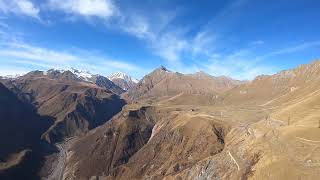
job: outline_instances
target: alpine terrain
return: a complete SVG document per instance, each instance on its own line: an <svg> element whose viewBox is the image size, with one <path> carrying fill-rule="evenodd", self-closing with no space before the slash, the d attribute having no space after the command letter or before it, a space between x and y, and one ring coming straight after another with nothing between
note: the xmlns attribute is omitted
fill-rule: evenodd
<svg viewBox="0 0 320 180"><path fill-rule="evenodd" d="M32 71L22 76L2 78L0 86L1 115L1 130L0 175L2 179L20 179L24 177L31 179L260 179L315 179L319 178L320 136L319 112L320 84L320 60L296 68L279 72L273 75L261 75L250 81L240 81L224 76L215 77L205 73L185 74L174 72L162 66L145 75L139 82L122 73L117 73L107 78L74 69L66 70Z"/></svg>
<svg viewBox="0 0 320 180"><path fill-rule="evenodd" d="M154 0L0 0L0 180L320 180L320 0Z"/></svg>

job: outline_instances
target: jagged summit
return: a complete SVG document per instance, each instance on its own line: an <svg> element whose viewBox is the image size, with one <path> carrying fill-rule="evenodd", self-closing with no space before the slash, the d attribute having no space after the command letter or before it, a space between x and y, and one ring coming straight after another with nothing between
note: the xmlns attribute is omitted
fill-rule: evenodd
<svg viewBox="0 0 320 180"><path fill-rule="evenodd" d="M68 68L66 69L50 69L46 71L32 71L21 77L25 78L24 79L28 78L37 77L43 77L58 80L64 82L83 82L91 84L94 84L100 87L105 88L111 91L116 94L120 94L125 91L107 78L101 75L97 74L93 74L88 71L75 69L76 68Z"/></svg>
<svg viewBox="0 0 320 180"><path fill-rule="evenodd" d="M164 71L169 71L167 68L162 65L158 68Z"/></svg>
<svg viewBox="0 0 320 180"><path fill-rule="evenodd" d="M72 68L62 69L50 69L47 71L43 71L43 75L47 75L51 76L54 75L56 76L62 74L68 74L72 76L73 75L77 78L81 80L87 81L89 82L93 82L93 77L98 76L93 74L88 71L84 70L79 70L75 68L71 67Z"/></svg>
<svg viewBox="0 0 320 180"><path fill-rule="evenodd" d="M136 79L122 72L118 72L114 73L108 76L109 81L110 80L120 87L124 90L127 91L129 89L130 89L136 85L139 81Z"/></svg>
<svg viewBox="0 0 320 180"><path fill-rule="evenodd" d="M155 69L155 71L161 71L168 72L172 72L165 67L166 66L161 65L161 66Z"/></svg>
<svg viewBox="0 0 320 180"><path fill-rule="evenodd" d="M123 79L125 79L127 76L128 75L122 72L117 72L115 73L114 73L108 76L108 77L110 80L118 78Z"/></svg>
<svg viewBox="0 0 320 180"><path fill-rule="evenodd" d="M114 73L108 76L108 79L112 80L117 79L122 79L128 82L129 81L131 81L135 83L138 83L138 80L130 76L125 73L121 72L118 72Z"/></svg>
<svg viewBox="0 0 320 180"><path fill-rule="evenodd" d="M92 78L94 75L88 71L75 69L76 68L71 68L71 72L74 74L75 74L79 77L83 77L81 78L87 79Z"/></svg>

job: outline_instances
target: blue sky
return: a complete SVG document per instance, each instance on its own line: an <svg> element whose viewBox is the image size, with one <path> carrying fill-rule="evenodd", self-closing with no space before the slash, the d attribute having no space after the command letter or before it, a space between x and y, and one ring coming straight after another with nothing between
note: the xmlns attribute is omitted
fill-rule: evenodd
<svg viewBox="0 0 320 180"><path fill-rule="evenodd" d="M23 73L32 70L46 70L52 68L64 69L72 67L104 75L119 71L125 72L139 79L158 66L163 65L174 71L186 73L193 73L201 70L215 76L226 75L238 79L252 79L259 74L271 74L284 69L292 68L300 64L307 63L319 58L320 42L320 29L319 18L320 0L216 0L196 0L192 1L176 0L62 0L0 0L0 75Z"/></svg>

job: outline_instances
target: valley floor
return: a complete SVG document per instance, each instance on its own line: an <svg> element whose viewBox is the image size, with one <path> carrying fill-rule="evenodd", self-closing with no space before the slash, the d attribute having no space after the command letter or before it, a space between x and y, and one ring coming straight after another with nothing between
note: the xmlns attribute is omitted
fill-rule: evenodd
<svg viewBox="0 0 320 180"><path fill-rule="evenodd" d="M51 172L47 177L46 179L49 180L59 180L63 179L63 174L65 169L67 158L67 152L71 145L75 139L73 138L68 138L62 143L57 143L56 146L58 150L58 152L57 157L55 161L56 161L53 165L51 170L49 171Z"/></svg>

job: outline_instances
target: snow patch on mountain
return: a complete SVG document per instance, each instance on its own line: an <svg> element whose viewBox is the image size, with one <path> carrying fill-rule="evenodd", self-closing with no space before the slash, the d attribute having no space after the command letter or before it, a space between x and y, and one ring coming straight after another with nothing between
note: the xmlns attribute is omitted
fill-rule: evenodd
<svg viewBox="0 0 320 180"><path fill-rule="evenodd" d="M0 76L1 79L15 79L23 75L21 74L14 74L10 75Z"/></svg>
<svg viewBox="0 0 320 180"><path fill-rule="evenodd" d="M131 82L138 83L139 81L137 79L133 78L130 76L122 72L117 72L115 73L114 73L107 77L107 78L111 80L118 79L122 79L127 82Z"/></svg>
<svg viewBox="0 0 320 180"><path fill-rule="evenodd" d="M90 81L88 82L93 81L91 80L94 75L89 72L90 71L78 70L74 68L70 68L72 69L70 71L77 76L77 77L86 81Z"/></svg>
<svg viewBox="0 0 320 180"><path fill-rule="evenodd" d="M92 82L92 78L97 75L95 75L91 74L89 71L74 69L76 68L69 68L67 69L51 69L47 71L45 71L44 70L43 75L47 75L51 73L58 72L56 73L61 73L61 74L67 71L70 71L72 73L78 78L85 81Z"/></svg>

